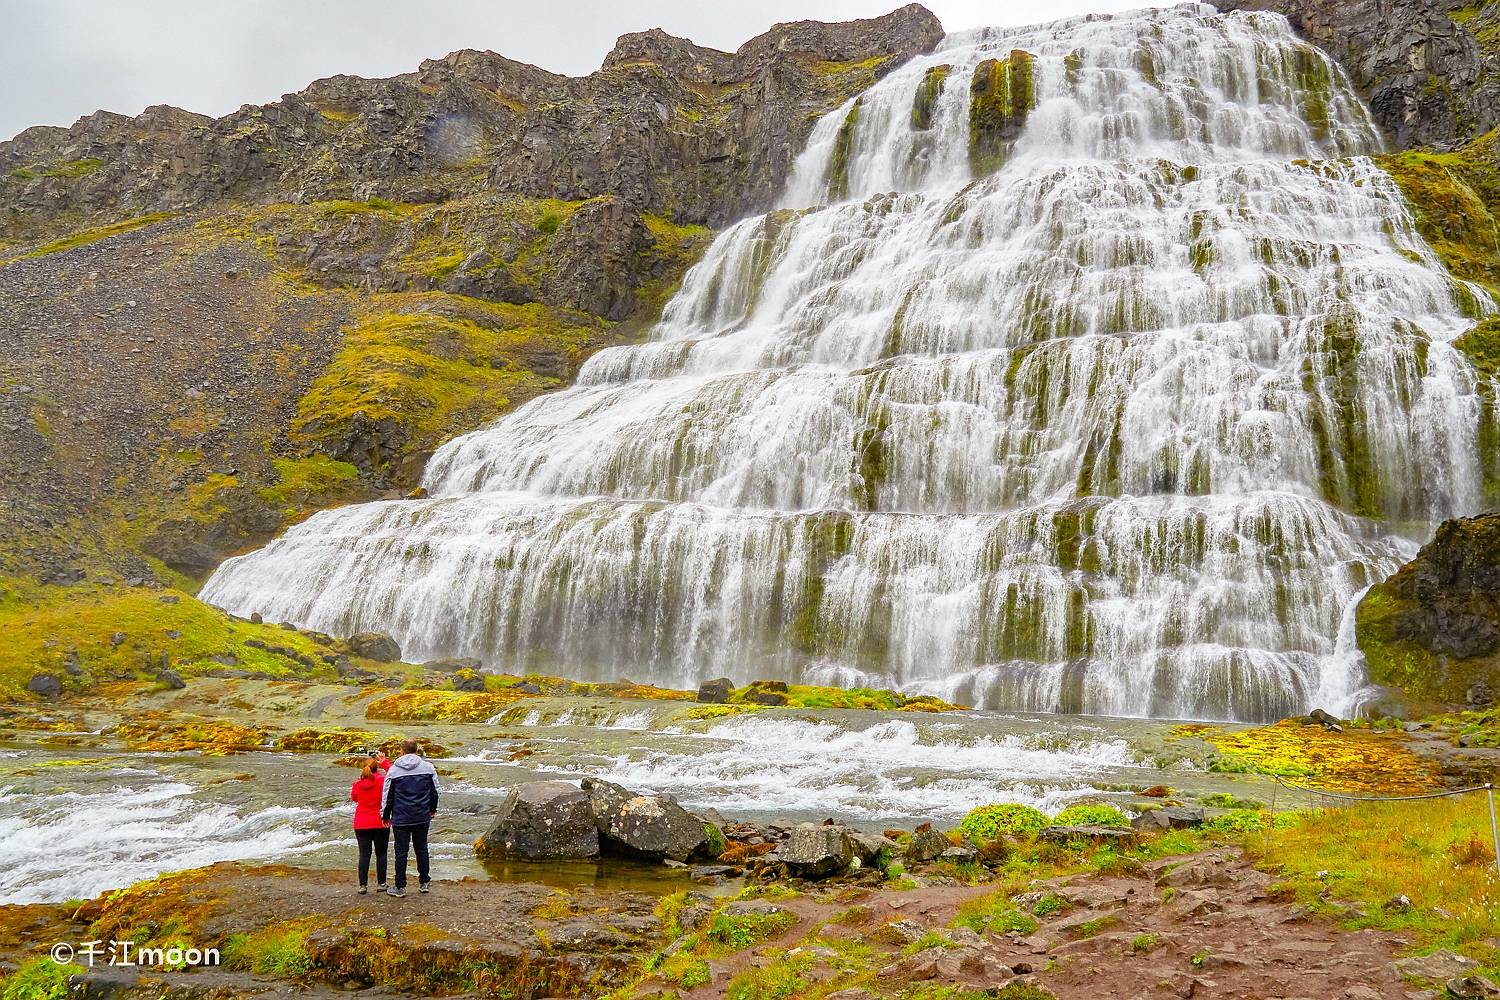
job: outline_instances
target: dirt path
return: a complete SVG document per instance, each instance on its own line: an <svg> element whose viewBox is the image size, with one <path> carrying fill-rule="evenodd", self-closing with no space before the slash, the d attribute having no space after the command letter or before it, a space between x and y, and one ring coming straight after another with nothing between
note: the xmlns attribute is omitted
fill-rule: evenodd
<svg viewBox="0 0 1500 1000"><path fill-rule="evenodd" d="M1412 996L1391 962L1405 943L1394 935L1372 931L1348 932L1274 896L1271 877L1254 869L1234 850L1223 849L1152 863L1127 874L1091 874L1034 883L1011 899L996 897L993 887L926 887L905 891L829 885L792 895L727 903L692 894L682 922L689 931L731 908L785 912L795 923L777 936L707 960L709 982L686 989L658 978L641 983L637 996L673 995L700 1000L725 996L732 980L768 974L794 957L803 985L794 996L897 997L918 984L989 990L1017 980L1043 988L1062 1000L1151 997L1401 1000ZM305 995L403 996L493 994L506 987L517 997L595 996L630 979L669 939L650 893L553 889L537 884L471 880L437 882L431 895L357 896L346 873L225 864L146 884L108 902L89 904L73 922L39 906L0 908L5 933L0 948L11 963L43 952L52 941L82 935L123 937L146 928L172 927L192 941L225 943L231 935L272 935L290 925L305 933L309 973L299 978ZM284 976L210 970L147 975L99 968L90 975L91 990L119 998L283 996L291 987ZM979 931L954 925L965 905L1010 916Z"/></svg>

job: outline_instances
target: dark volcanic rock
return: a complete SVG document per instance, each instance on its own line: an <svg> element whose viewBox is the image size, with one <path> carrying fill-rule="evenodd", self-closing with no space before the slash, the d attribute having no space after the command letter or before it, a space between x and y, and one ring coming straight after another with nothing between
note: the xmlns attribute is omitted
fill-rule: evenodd
<svg viewBox="0 0 1500 1000"><path fill-rule="evenodd" d="M401 660L401 651L398 643L389 634L378 632L364 632L351 636L347 641L348 648L354 655L378 662L396 662Z"/></svg>
<svg viewBox="0 0 1500 1000"><path fill-rule="evenodd" d="M55 675L43 673L39 673L32 676L26 686L26 691L48 699L59 697L62 691L61 680Z"/></svg>
<svg viewBox="0 0 1500 1000"><path fill-rule="evenodd" d="M934 15L914 3L880 18L836 24L806 21L777 25L731 54L701 47L657 29L624 35L596 73L572 80L491 52L463 50L423 63L415 73L379 80L336 75L266 106L247 106L218 121L170 107L152 107L136 119L101 111L66 129L39 125L0 145L0 199L13 225L65 212L134 214L202 205L230 195L255 202L377 197L413 203L445 201L467 186L571 201L613 193L641 210L673 213L678 220L719 224L769 204L816 119L912 55L932 50L944 32ZM57 163L76 164L66 171L35 169Z"/></svg>
<svg viewBox="0 0 1500 1000"><path fill-rule="evenodd" d="M474 845L480 857L533 861L596 858L601 847L590 796L577 786L562 781L536 781L520 784L504 799L490 828Z"/></svg>
<svg viewBox="0 0 1500 1000"><path fill-rule="evenodd" d="M1399 146L1457 143L1492 130L1500 121L1500 53L1485 43L1500 25L1500 6L1469 4L1469 19L1450 16L1466 7L1457 0L1212 0L1219 11L1270 10L1285 14L1300 35L1326 50L1345 67L1357 89L1369 100L1377 121Z"/></svg>
<svg viewBox="0 0 1500 1000"><path fill-rule="evenodd" d="M590 801L602 846L606 850L638 858L684 862L704 845L708 838L703 821L682 809L671 797L663 795L639 795L610 782L584 778L582 786Z"/></svg>
<svg viewBox="0 0 1500 1000"><path fill-rule="evenodd" d="M1369 665L1372 681L1401 687L1418 700L1434 698L1455 704L1467 697L1483 698L1500 684L1500 512L1445 521L1414 559L1365 595L1356 612L1356 637Z"/></svg>
<svg viewBox="0 0 1500 1000"><path fill-rule="evenodd" d="M732 681L726 677L705 681L700 685L697 696L697 701L701 703L726 703L734 689Z"/></svg>

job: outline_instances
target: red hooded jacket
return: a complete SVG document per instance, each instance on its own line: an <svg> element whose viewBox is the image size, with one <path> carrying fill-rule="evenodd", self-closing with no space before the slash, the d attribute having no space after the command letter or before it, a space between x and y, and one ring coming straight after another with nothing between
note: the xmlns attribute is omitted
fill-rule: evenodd
<svg viewBox="0 0 1500 1000"><path fill-rule="evenodd" d="M359 777L352 785L350 797L356 804L353 822L353 829L378 829L386 826L380 815L383 785L385 780L384 771L389 770L390 760L381 760L375 773L369 777Z"/></svg>

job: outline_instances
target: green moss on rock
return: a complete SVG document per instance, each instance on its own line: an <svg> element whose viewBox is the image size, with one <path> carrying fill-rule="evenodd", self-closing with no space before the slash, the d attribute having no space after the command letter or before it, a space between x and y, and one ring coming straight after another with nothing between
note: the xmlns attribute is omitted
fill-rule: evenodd
<svg viewBox="0 0 1500 1000"><path fill-rule="evenodd" d="M932 128L932 112L953 69L950 64L941 64L929 68L924 75L915 92L910 118L911 127L915 130L924 131Z"/></svg>
<svg viewBox="0 0 1500 1000"><path fill-rule="evenodd" d="M1377 162L1394 180L1408 199L1419 231L1455 277L1486 286L1491 292L1500 292L1500 139L1494 130L1456 151L1441 153L1425 150L1413 150L1377 157Z"/></svg>
<svg viewBox="0 0 1500 1000"><path fill-rule="evenodd" d="M1013 50L1006 59L986 59L975 68L970 87L969 136L969 156L971 168L976 175L990 174L1003 164L1010 147L1019 136L1030 112L1036 105L1034 81L1034 56L1023 50Z"/></svg>
<svg viewBox="0 0 1500 1000"><path fill-rule="evenodd" d="M849 163L861 109L862 100L856 100L845 117L836 136L829 164L826 186L828 201L840 201L849 197Z"/></svg>

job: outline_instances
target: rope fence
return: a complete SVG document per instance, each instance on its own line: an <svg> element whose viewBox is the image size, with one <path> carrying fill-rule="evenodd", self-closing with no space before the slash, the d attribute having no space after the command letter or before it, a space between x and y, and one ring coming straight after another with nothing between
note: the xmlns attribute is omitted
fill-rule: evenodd
<svg viewBox="0 0 1500 1000"><path fill-rule="evenodd" d="M1267 825L1267 850L1271 848L1277 812L1277 792L1281 787L1291 791L1299 791L1326 799L1354 802L1395 802L1424 800L1448 797L1455 797L1482 791L1486 792L1495 857L1496 873L1500 876L1500 825L1497 821L1494 787L1491 783L1463 788L1400 796L1365 796L1334 792L1305 785L1295 784L1278 775L1272 788L1271 821Z"/></svg>

